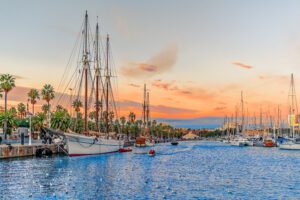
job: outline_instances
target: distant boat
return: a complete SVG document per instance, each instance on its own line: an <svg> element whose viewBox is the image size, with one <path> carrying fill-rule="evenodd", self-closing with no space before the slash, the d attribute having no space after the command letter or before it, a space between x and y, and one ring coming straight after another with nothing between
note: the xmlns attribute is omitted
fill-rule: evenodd
<svg viewBox="0 0 300 200"><path fill-rule="evenodd" d="M172 140L171 143L171 145L175 145L174 146L179 144L177 140Z"/></svg>
<svg viewBox="0 0 300 200"><path fill-rule="evenodd" d="M300 150L300 141L296 141L290 140L292 141L289 141L279 145L279 149L286 150Z"/></svg>
<svg viewBox="0 0 300 200"><path fill-rule="evenodd" d="M275 141L271 138L265 138L263 142L265 148L266 147L276 147L277 146Z"/></svg>
<svg viewBox="0 0 300 200"><path fill-rule="evenodd" d="M231 140L230 141L230 145L234 146L238 146L242 147L247 146L253 146L253 142L247 139L247 138L242 137L238 136L240 137L236 137Z"/></svg>
<svg viewBox="0 0 300 200"><path fill-rule="evenodd" d="M295 121L299 113L295 113L295 105L291 105L289 116L289 123L291 127L292 131L292 139L279 145L279 148L285 150L300 150L300 141L299 139L295 139L295 132L294 134L295 122L291 120L294 119ZM293 74L291 74L291 78L290 89L289 98L291 97L293 101L297 102L296 101L296 97L295 90L294 79ZM299 111L297 110L296 110L297 112ZM296 106L297 108L297 103ZM293 115L293 119L292 117Z"/></svg>

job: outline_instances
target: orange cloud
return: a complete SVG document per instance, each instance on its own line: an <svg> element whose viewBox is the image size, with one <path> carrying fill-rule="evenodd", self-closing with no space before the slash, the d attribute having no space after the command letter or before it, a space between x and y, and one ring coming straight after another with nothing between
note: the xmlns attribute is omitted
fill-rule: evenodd
<svg viewBox="0 0 300 200"><path fill-rule="evenodd" d="M131 83L127 84L132 87L139 88L141 86L136 84Z"/></svg>
<svg viewBox="0 0 300 200"><path fill-rule="evenodd" d="M246 64L244 64L240 62L232 62L232 64L233 64L240 67L247 69L250 69L254 67Z"/></svg>
<svg viewBox="0 0 300 200"><path fill-rule="evenodd" d="M137 78L146 77L148 77L165 72L171 69L175 64L177 60L177 46L175 45L170 45L164 49L156 55L152 57L146 62L132 62L127 64L121 68L121 73L125 76Z"/></svg>
<svg viewBox="0 0 300 200"><path fill-rule="evenodd" d="M156 81L152 82L152 86L168 91L172 91L175 95L179 95L180 97L184 97L193 99L206 100L213 100L215 99L215 95L211 92L205 89L197 87L186 87L186 88L175 85L176 82L175 81L169 82L163 82L160 80L154 80Z"/></svg>

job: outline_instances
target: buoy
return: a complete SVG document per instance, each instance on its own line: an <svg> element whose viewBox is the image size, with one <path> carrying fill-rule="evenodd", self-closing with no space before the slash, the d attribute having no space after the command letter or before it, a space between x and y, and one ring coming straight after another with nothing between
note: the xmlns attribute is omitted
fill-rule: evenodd
<svg viewBox="0 0 300 200"><path fill-rule="evenodd" d="M150 156L155 156L156 153L155 152L153 149L151 149L148 154Z"/></svg>

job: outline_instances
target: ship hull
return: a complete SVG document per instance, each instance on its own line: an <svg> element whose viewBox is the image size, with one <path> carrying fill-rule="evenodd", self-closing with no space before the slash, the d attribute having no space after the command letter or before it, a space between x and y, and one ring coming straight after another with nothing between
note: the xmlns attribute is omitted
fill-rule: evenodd
<svg viewBox="0 0 300 200"><path fill-rule="evenodd" d="M119 149L124 146L122 145L123 141L111 139L99 138L86 136L75 134L68 134L66 133L67 144L68 148L68 152L69 156L73 157L74 156L81 156L94 155L112 153L119 152Z"/></svg>
<svg viewBox="0 0 300 200"><path fill-rule="evenodd" d="M288 144L283 144L279 145L279 148L283 150L300 150L300 144L296 143L286 143Z"/></svg>

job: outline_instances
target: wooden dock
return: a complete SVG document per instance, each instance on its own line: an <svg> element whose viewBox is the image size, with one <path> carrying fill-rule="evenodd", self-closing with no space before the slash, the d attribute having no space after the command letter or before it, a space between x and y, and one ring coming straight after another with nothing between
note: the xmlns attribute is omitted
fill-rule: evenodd
<svg viewBox="0 0 300 200"><path fill-rule="evenodd" d="M37 149L42 148L47 148L51 150L53 154L61 153L62 151L58 145L54 144L37 144L27 145L29 144L23 145L19 144L3 145L4 144L0 145L0 159L11 158L22 157L31 156L35 156L36 152Z"/></svg>

